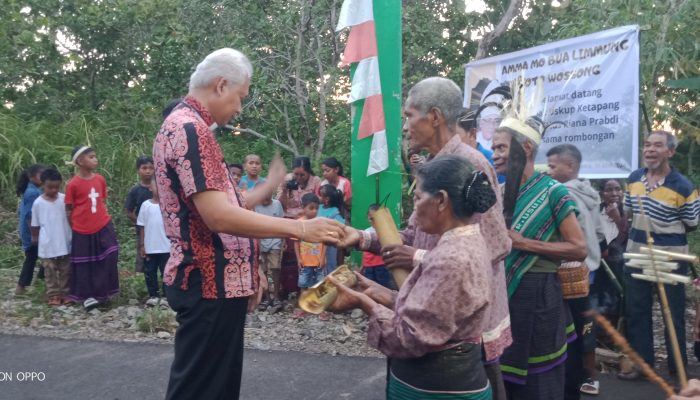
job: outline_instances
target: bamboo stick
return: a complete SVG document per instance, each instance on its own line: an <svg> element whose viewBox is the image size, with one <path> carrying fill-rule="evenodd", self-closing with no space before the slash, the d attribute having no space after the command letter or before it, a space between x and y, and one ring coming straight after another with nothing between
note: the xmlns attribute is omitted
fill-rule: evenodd
<svg viewBox="0 0 700 400"><path fill-rule="evenodd" d="M374 214L372 218L372 224L377 234L379 240L382 247L389 245L399 245L404 244L395 224L392 216L388 208L384 207L380 207ZM408 271L402 268L392 268L390 271L398 288L402 286L409 273Z"/></svg>
<svg viewBox="0 0 700 400"><path fill-rule="evenodd" d="M681 388L687 387L687 378L686 373L681 356L680 348L667 297L664 284L657 280L657 286L662 307L663 314L675 362ZM657 272L655 266L655 260L657 256L654 251L654 241L651 232L649 218L645 213L644 207L640 197L638 195L637 199L640 209L641 217L645 224L645 228L647 239L647 246L654 271Z"/></svg>
<svg viewBox="0 0 700 400"><path fill-rule="evenodd" d="M642 374L646 376L649 381L659 386L664 392L667 398L674 395L672 387L649 366L631 347L627 341L611 324L605 317L597 313L592 313L596 322L611 338L614 343L619 346L623 353L627 355L641 370Z"/></svg>
<svg viewBox="0 0 700 400"><path fill-rule="evenodd" d="M651 248L651 252L657 255L668 257L669 259L679 261L684 261L696 264L698 264L699 260L698 256L667 251ZM641 247L640 250L646 252L650 252L650 247Z"/></svg>

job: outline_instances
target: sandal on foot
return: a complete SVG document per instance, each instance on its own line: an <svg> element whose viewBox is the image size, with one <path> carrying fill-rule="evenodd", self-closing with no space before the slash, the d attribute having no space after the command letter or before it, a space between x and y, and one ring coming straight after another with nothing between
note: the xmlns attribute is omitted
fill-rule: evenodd
<svg viewBox="0 0 700 400"><path fill-rule="evenodd" d="M90 297L83 302L83 306L86 311L90 311L91 310L99 305L99 302L94 298Z"/></svg>
<svg viewBox="0 0 700 400"><path fill-rule="evenodd" d="M598 395L599 393L599 382L598 380L594 380L589 378L582 384L580 388L580 392L585 394L592 395Z"/></svg>
<svg viewBox="0 0 700 400"><path fill-rule="evenodd" d="M302 310L297 308L298 309L295 309L292 315L293 320L294 319L298 319L304 317L306 314L306 312Z"/></svg>
<svg viewBox="0 0 700 400"><path fill-rule="evenodd" d="M48 302L47 302L49 306L58 306L62 304L62 302L59 296L51 296L48 300Z"/></svg>

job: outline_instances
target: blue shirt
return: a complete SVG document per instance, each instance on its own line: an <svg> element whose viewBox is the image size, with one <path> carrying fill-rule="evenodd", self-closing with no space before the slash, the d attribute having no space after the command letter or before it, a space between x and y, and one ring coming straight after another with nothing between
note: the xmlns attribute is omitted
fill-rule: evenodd
<svg viewBox="0 0 700 400"><path fill-rule="evenodd" d="M246 190L253 190L257 184L261 184L265 182L267 180L263 177L258 177L257 181L250 180L248 176L249 175L245 175L241 177L239 184L239 188L243 188L245 183Z"/></svg>
<svg viewBox="0 0 700 400"><path fill-rule="evenodd" d="M31 212L32 206L34 202L42 193L40 189L32 183L30 181L22 197L19 209L19 222L18 229L20 234L22 246L25 251L31 247L31 233L28 221L31 220L32 213Z"/></svg>
<svg viewBox="0 0 700 400"><path fill-rule="evenodd" d="M492 166L494 164L493 159L493 151L490 150L484 147L479 143L477 141L477 150L480 151L489 162ZM497 175L498 181L498 182L502 184L505 183L505 176L503 175Z"/></svg>
<svg viewBox="0 0 700 400"><path fill-rule="evenodd" d="M341 214L337 207L327 207L321 205L318 212L318 217L322 217L326 218L333 219L345 225L345 219Z"/></svg>

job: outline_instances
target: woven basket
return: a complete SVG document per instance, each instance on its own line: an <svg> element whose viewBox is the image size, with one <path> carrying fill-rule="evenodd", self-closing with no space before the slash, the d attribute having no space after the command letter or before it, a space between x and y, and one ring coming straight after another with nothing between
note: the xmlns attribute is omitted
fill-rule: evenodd
<svg viewBox="0 0 700 400"><path fill-rule="evenodd" d="M574 299L588 296L589 292L589 270L585 263L579 262L563 262L558 269L558 274L564 299Z"/></svg>

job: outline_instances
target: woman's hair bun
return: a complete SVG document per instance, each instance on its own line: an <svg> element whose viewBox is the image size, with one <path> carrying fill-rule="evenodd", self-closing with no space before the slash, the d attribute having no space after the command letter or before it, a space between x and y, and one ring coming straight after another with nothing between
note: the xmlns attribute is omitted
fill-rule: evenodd
<svg viewBox="0 0 700 400"><path fill-rule="evenodd" d="M487 177L481 170L474 170L468 177L465 183L463 192L464 194L464 210L466 214L473 214L474 212L483 213L492 207L496 202L496 197L495 193L491 187Z"/></svg>

